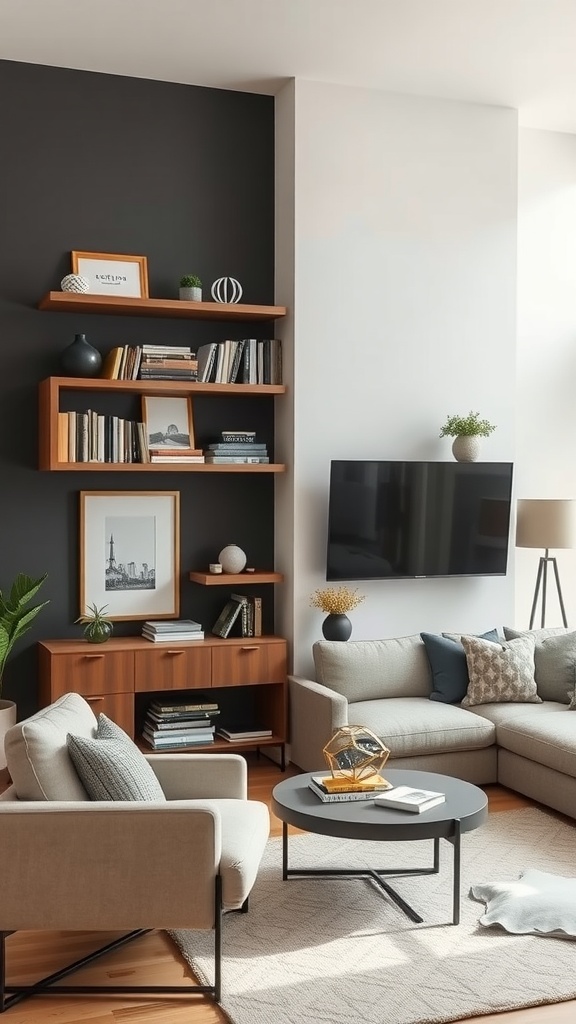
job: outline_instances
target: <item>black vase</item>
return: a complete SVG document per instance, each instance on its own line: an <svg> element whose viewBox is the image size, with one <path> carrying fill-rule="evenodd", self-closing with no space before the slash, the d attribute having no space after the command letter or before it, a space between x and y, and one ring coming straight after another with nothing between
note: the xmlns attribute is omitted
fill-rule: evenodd
<svg viewBox="0 0 576 1024"><path fill-rule="evenodd" d="M322 625L322 632L325 639L333 641L347 641L351 635L352 631L352 624L345 614L329 614L324 621Z"/></svg>
<svg viewBox="0 0 576 1024"><path fill-rule="evenodd" d="M102 367L102 357L99 351L88 343L84 334L76 334L73 343L62 352L60 358L60 366L63 373L68 376L75 377L97 377Z"/></svg>

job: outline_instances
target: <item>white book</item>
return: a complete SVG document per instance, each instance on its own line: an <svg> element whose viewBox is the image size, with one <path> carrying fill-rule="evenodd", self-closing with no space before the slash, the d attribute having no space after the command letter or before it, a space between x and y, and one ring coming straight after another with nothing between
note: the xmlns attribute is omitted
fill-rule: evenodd
<svg viewBox="0 0 576 1024"><path fill-rule="evenodd" d="M399 786L376 796L375 801L376 805L386 806L392 809L406 810L415 813L420 813L444 802L446 794L407 786Z"/></svg>
<svg viewBox="0 0 576 1024"><path fill-rule="evenodd" d="M186 641L204 640L204 631L192 631L184 633L180 633L172 632L168 634L156 634L143 629L142 636L154 643L176 643Z"/></svg>

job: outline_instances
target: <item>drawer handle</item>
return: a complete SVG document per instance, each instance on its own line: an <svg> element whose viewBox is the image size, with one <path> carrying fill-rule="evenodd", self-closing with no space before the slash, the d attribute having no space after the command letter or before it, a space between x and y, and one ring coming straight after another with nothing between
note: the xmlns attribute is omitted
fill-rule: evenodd
<svg viewBox="0 0 576 1024"><path fill-rule="evenodd" d="M250 646L242 646L240 649L243 651L258 651L260 646L256 645L252 645Z"/></svg>
<svg viewBox="0 0 576 1024"><path fill-rule="evenodd" d="M174 656L179 656L184 654L185 652L182 650L169 650L165 652L167 655Z"/></svg>
<svg viewBox="0 0 576 1024"><path fill-rule="evenodd" d="M104 700L104 696L86 696L84 699L89 703L99 702Z"/></svg>
<svg viewBox="0 0 576 1024"><path fill-rule="evenodd" d="M101 659L105 657L105 655L103 654L87 654L83 656L86 657L84 658L90 660L97 659Z"/></svg>

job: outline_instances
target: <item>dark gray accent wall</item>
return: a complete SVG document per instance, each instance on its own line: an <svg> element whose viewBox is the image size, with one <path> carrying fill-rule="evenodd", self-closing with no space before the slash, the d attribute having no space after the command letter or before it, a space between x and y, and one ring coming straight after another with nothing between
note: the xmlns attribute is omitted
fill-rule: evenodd
<svg viewBox="0 0 576 1024"><path fill-rule="evenodd" d="M80 331L104 354L115 345L144 343L189 344L194 348L207 341L271 335L274 324L242 326L189 321L40 312L35 305L46 291L59 288L60 279L70 270L70 249L147 255L151 297L176 297L181 274L199 273L207 298L214 278L233 275L243 284L245 302L274 303L274 106L271 97L0 61L0 487L0 588L5 591L18 571L48 576L42 596L51 602L16 648L5 674L4 697L17 700L20 718L36 708L36 640L81 636L78 605L79 491L179 489L181 497L181 615L199 619L208 630L226 597L225 589L200 587L187 581L188 569L206 566L226 543L236 542L246 550L251 564L273 565L273 476L183 474L53 473L38 471L37 384L44 378L59 373L59 355ZM273 445L273 399L194 398L195 435L200 442L223 427L255 428ZM272 588L263 588L267 629L272 629ZM139 634L141 622L117 623L115 635ZM76 395L72 407L86 408L86 395Z"/></svg>

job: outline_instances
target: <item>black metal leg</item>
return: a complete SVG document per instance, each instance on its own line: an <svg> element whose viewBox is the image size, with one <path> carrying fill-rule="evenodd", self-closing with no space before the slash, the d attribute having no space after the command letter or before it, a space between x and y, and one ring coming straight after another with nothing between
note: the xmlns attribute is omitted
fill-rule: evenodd
<svg viewBox="0 0 576 1024"><path fill-rule="evenodd" d="M543 573L544 565L544 558L540 557L534 594L530 617L529 629L532 629L535 617L539 593Z"/></svg>
<svg viewBox="0 0 576 1024"><path fill-rule="evenodd" d="M6 951L5 946L6 932L0 932L0 1013L3 1013L6 1008L5 1003L6 963Z"/></svg>
<svg viewBox="0 0 576 1024"><path fill-rule="evenodd" d="M461 874L461 823L459 819L454 819L454 830L453 845L454 849L453 874L453 924L458 926L460 919L460 896Z"/></svg>
<svg viewBox="0 0 576 1024"><path fill-rule="evenodd" d="M568 628L568 624L564 604L556 558L555 557L551 559L554 572L562 618L564 627Z"/></svg>
<svg viewBox="0 0 576 1024"><path fill-rule="evenodd" d="M215 881L215 924L214 967L214 984L213 995L216 1002L220 1004L221 998L221 977L222 955L222 883L221 876L217 875Z"/></svg>
<svg viewBox="0 0 576 1024"><path fill-rule="evenodd" d="M548 549L546 549L546 556L543 561L542 586L541 624L541 628L544 628L545 624L546 610L547 588L547 574L549 557L548 559Z"/></svg>
<svg viewBox="0 0 576 1024"><path fill-rule="evenodd" d="M288 827L286 822L283 822L282 830L282 876L283 880L287 880L288 876Z"/></svg>
<svg viewBox="0 0 576 1024"><path fill-rule="evenodd" d="M286 771L286 762L285 749L285 745L283 742L281 745L281 771L284 772Z"/></svg>
<svg viewBox="0 0 576 1024"><path fill-rule="evenodd" d="M434 854L433 869L434 873L439 873L440 865L440 841L437 837L434 841Z"/></svg>

